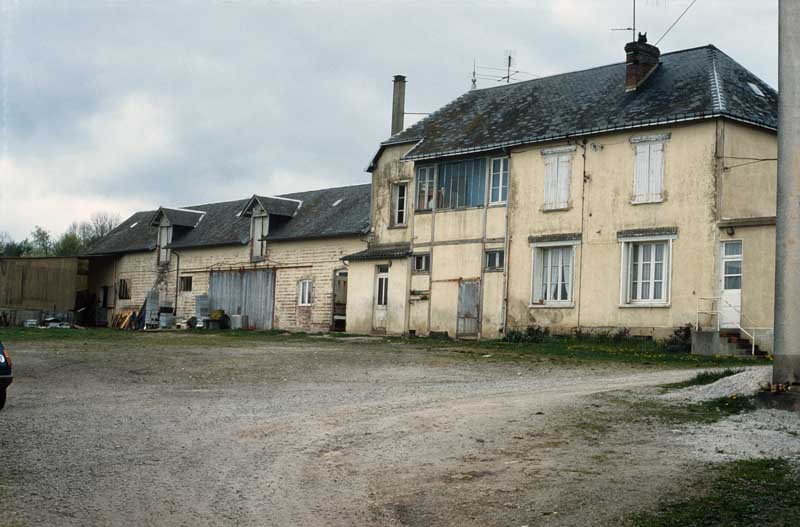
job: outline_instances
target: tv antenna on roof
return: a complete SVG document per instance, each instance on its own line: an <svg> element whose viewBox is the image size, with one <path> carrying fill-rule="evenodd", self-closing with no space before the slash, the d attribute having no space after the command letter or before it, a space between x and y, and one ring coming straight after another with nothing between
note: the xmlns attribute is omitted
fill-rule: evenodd
<svg viewBox="0 0 800 527"><path fill-rule="evenodd" d="M632 0L632 26L625 28L612 28L611 31L632 31L632 42L637 40L636 31L636 0Z"/></svg>

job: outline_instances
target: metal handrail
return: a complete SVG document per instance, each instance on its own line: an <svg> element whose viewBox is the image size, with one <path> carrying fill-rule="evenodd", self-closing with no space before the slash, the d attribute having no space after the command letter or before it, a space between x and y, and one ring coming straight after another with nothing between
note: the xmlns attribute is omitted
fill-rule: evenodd
<svg viewBox="0 0 800 527"><path fill-rule="evenodd" d="M736 328L741 332L748 336L751 342L751 355L755 356L755 349L756 343L755 338L755 334L758 329L770 329L756 327L749 318L741 312L741 309L737 308L721 297L698 297L698 302L696 326L697 331L701 329L700 318L702 314L715 316L717 331L721 331L720 322L720 316L721 312L720 308L714 309L714 304L721 301L738 313L741 319L746 319L752 332L747 331L740 322L736 323ZM704 300L712 301L712 309L707 311L701 309L700 302Z"/></svg>

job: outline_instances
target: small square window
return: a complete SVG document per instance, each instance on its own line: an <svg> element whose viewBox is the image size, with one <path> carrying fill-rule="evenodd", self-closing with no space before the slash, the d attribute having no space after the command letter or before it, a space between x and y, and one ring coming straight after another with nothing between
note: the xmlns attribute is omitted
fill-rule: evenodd
<svg viewBox="0 0 800 527"><path fill-rule="evenodd" d="M427 254L421 254L413 255L413 271L419 273L430 272L430 255L426 253Z"/></svg>
<svg viewBox="0 0 800 527"><path fill-rule="evenodd" d="M181 276L179 283L179 290L182 292L188 292L192 291L192 276Z"/></svg>
<svg viewBox="0 0 800 527"><path fill-rule="evenodd" d="M485 252L485 270L491 271L502 270L504 267L504 250L493 250Z"/></svg>

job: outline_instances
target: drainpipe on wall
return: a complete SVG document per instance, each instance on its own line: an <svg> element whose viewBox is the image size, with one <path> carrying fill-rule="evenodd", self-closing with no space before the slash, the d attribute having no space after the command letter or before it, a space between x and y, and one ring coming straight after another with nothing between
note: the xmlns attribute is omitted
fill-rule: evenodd
<svg viewBox="0 0 800 527"><path fill-rule="evenodd" d="M173 316L177 319L178 299L179 291L180 273L179 275L180 269L180 253L179 253L173 249L172 252L176 257L176 272L175 295L175 300Z"/></svg>
<svg viewBox="0 0 800 527"><path fill-rule="evenodd" d="M582 148L582 175L581 198L581 230L580 259L578 265L578 276L577 291L572 291L574 296L577 292L576 307L576 322L577 330L580 331L581 325L581 317L582 285L583 271L584 249L589 234L585 233L586 226L585 208L587 184L590 178L586 170L587 160L586 146L589 140L585 137L582 142L577 144Z"/></svg>

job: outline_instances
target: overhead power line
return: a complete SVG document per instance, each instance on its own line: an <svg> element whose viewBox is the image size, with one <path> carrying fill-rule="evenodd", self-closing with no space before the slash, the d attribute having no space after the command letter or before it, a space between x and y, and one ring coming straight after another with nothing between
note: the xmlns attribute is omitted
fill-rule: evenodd
<svg viewBox="0 0 800 527"><path fill-rule="evenodd" d="M684 10L655 43L654 45L657 46L667 35L683 17L689 10L698 0L692 0L688 7Z"/></svg>

